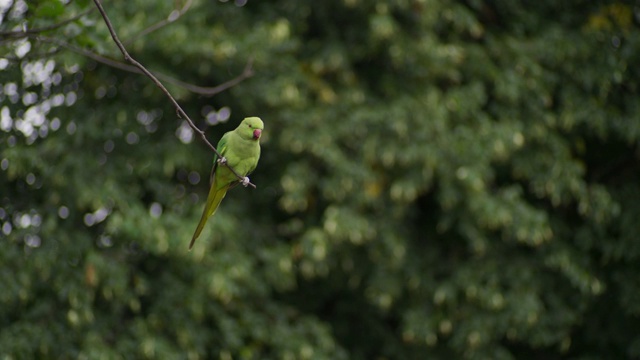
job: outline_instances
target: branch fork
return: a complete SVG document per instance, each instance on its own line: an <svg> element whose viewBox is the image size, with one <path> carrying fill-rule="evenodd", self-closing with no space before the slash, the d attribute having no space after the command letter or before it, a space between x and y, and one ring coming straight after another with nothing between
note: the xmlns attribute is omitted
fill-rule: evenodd
<svg viewBox="0 0 640 360"><path fill-rule="evenodd" d="M198 128L162 83L148 70L140 63L133 58L128 52L118 37L112 24L103 7L99 0L93 0L97 8L103 18L106 25L112 38L122 54L123 54L125 60L137 68L155 83L169 99L176 109L178 117L186 120L194 132L198 134L204 143L222 160L223 156L218 151L207 139L204 132ZM248 180L248 177L242 176L225 162L222 164L227 167L238 179L245 187L250 186L256 189L256 185L252 183Z"/></svg>

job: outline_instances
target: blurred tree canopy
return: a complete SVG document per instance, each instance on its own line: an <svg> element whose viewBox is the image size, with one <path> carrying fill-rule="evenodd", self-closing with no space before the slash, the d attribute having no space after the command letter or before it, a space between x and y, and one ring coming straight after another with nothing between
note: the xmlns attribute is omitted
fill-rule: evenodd
<svg viewBox="0 0 640 360"><path fill-rule="evenodd" d="M629 1L386 0L266 1L248 0L102 1L105 8L131 55L157 74L214 144L245 116L261 116L265 123L262 159L251 179L259 188L231 191L191 253L186 248L204 205L212 154L194 135L163 94L148 78L128 70L91 0L0 0L0 356L4 359L53 358L392 359L640 359L640 3ZM212 87L234 79L241 81L215 97L193 86ZM239 79L248 63L253 71L252 77Z"/></svg>

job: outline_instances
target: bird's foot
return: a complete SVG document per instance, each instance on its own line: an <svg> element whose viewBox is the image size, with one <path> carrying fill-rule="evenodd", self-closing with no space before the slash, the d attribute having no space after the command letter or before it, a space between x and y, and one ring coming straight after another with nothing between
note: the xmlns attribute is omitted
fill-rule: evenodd
<svg viewBox="0 0 640 360"><path fill-rule="evenodd" d="M242 180L241 182L244 187L247 187L249 185L250 181L249 177L247 177L245 176Z"/></svg>
<svg viewBox="0 0 640 360"><path fill-rule="evenodd" d="M224 157L222 157L218 159L217 162L222 165L226 165L227 163L227 159Z"/></svg>

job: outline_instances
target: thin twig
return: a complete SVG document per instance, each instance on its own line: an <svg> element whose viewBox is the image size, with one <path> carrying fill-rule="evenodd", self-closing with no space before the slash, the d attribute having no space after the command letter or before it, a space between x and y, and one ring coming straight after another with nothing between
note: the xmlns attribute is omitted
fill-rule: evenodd
<svg viewBox="0 0 640 360"><path fill-rule="evenodd" d="M54 44L67 49L91 59L114 68L120 69L121 70L135 73L142 74L139 68L101 55L93 52L72 44L60 39L41 36L38 36L34 39L40 42ZM157 74L158 78L165 75Z"/></svg>
<svg viewBox="0 0 640 360"><path fill-rule="evenodd" d="M214 151L219 158L223 157L218 151L207 139L204 132L197 128L193 122L180 106L175 99L159 80L141 64L131 57L117 35L110 20L107 15L99 0L93 0L101 14L114 41L126 60L139 69L155 83L169 99L175 107L178 115L182 118L186 120L193 131L200 135L200 137L210 149ZM229 170L240 180L246 178L238 174L231 166L226 165ZM252 182L247 183L254 188L257 188Z"/></svg>
<svg viewBox="0 0 640 360"><path fill-rule="evenodd" d="M209 87L205 88L194 85L190 87L185 87L190 90L199 94L211 96L223 91L236 85L241 82L250 77L254 75L253 68L253 60L254 59L250 58L242 72L239 76L219 85L215 87Z"/></svg>
<svg viewBox="0 0 640 360"><path fill-rule="evenodd" d="M19 63L23 61L26 61L34 59L40 59L53 56L61 50L62 49L59 47L52 48L45 52L37 52L31 51L27 54L22 57L18 57L15 55L7 55L3 58L12 63Z"/></svg>
<svg viewBox="0 0 640 360"><path fill-rule="evenodd" d="M80 13L68 19L62 21L58 23L43 27L31 29L26 29L14 31L4 31L0 32L0 37L7 38L21 38L40 33L49 31L54 30L74 21L91 12L95 10L95 8L89 8Z"/></svg>
<svg viewBox="0 0 640 360"><path fill-rule="evenodd" d="M173 10L166 19L164 19L148 27L132 37L123 41L123 44L127 45L139 38L147 35L152 32L157 30L180 18L183 14L187 12L191 6L193 0L186 0L183 6L180 10Z"/></svg>
<svg viewBox="0 0 640 360"><path fill-rule="evenodd" d="M188 83L159 72L155 72L155 76L161 80L176 86L181 87L191 92L206 96L212 96L225 90L235 85L253 75L252 60L250 59L242 73L236 77L224 83L214 87L204 87ZM139 68L101 55L59 39L41 36L33 37L38 41L57 45L101 63L124 71L141 74L144 74Z"/></svg>

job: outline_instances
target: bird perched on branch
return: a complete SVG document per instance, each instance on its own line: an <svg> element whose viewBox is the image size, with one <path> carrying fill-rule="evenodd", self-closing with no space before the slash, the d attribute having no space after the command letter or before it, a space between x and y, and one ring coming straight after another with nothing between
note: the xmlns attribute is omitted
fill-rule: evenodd
<svg viewBox="0 0 640 360"><path fill-rule="evenodd" d="M243 120L237 128L224 134L216 147L222 158L215 157L210 179L211 185L204 210L202 216L189 245L190 251L209 217L213 215L227 192L238 184L242 184L246 187L250 182L248 176L256 167L260 156L260 146L259 142L264 125L262 120L257 117L248 117ZM231 169L243 178L241 181Z"/></svg>

